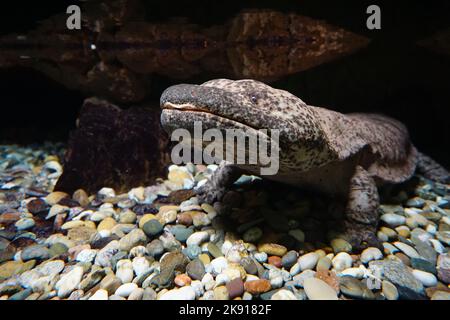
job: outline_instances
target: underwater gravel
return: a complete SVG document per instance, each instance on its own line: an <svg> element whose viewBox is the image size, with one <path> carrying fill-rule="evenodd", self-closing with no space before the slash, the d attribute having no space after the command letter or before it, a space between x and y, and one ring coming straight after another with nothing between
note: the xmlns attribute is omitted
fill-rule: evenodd
<svg viewBox="0 0 450 320"><path fill-rule="evenodd" d="M219 203L212 205L200 204L191 188L205 182L217 166L170 166L167 178L152 186L138 187L120 195L107 186L91 196L80 189L70 195L52 190L62 170L59 160L63 153L63 145L46 144L32 147L0 146L0 299L56 300L60 299L83 300L169 300L173 299L194 300L262 299L282 300L417 299L450 300L450 206L449 185L438 184L419 178L419 184L411 190L401 190L383 200L378 237L383 243L384 250L368 248L362 252L353 252L350 244L343 239L336 239L333 227L343 216L318 195L310 195L286 186L274 188L255 177L243 176Z"/></svg>

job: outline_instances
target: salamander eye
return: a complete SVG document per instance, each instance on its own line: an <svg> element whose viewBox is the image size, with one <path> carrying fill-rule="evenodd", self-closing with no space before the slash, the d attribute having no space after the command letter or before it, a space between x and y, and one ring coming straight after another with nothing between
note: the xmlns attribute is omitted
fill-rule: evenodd
<svg viewBox="0 0 450 320"><path fill-rule="evenodd" d="M255 95L251 95L250 100L251 98L252 103L257 103L258 101L257 97Z"/></svg>

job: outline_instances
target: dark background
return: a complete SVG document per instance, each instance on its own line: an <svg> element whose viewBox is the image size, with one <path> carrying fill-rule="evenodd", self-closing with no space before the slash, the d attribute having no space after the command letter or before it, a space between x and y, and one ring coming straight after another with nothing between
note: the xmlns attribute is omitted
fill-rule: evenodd
<svg viewBox="0 0 450 320"><path fill-rule="evenodd" d="M372 40L368 47L348 56L272 83L274 87L286 89L299 96L308 104L322 106L343 112L380 112L399 119L408 126L414 143L420 150L429 154L446 166L450 167L448 152L450 93L450 54L440 54L417 45L417 41L427 38L450 27L450 0L422 1L366 1L358 0L336 1L309 0L287 1L241 1L237 2L199 1L172 1L147 1L147 20L152 21L164 21L171 17L181 16L188 17L191 22L207 26L223 23L244 8L271 8L286 12L291 11L317 19L322 19L331 24L365 36ZM14 68L0 71L0 92L1 102L0 143L29 143L47 140L66 141L69 131L74 128L77 113L85 97L76 91L72 91L36 72L25 69ZM0 34L15 32L25 32L35 26L35 22L66 10L68 5L80 3L76 1L30 2L9 1L1 4ZM366 7L371 4L378 4L382 11L382 29L371 31L366 28ZM151 98L157 101L162 90L178 81L156 76ZM199 82L209 79L207 74L188 81Z"/></svg>

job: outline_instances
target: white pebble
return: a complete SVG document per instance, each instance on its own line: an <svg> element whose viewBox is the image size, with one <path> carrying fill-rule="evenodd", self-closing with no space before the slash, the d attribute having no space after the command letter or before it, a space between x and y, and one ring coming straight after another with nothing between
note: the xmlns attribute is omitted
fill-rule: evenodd
<svg viewBox="0 0 450 320"><path fill-rule="evenodd" d="M295 296L290 290L282 289L273 294L270 300L298 300Z"/></svg>
<svg viewBox="0 0 450 320"><path fill-rule="evenodd" d="M410 246L404 243L398 241L393 243L397 248L398 248L405 254L409 257L412 258L420 258L420 256L416 250Z"/></svg>
<svg viewBox="0 0 450 320"><path fill-rule="evenodd" d="M397 214L387 213L389 214L384 214L379 218L387 224L392 227L394 227L405 224L406 220L407 219L403 216Z"/></svg>
<svg viewBox="0 0 450 320"><path fill-rule="evenodd" d="M208 241L210 236L208 232L204 231L198 231L200 232L196 232L189 236L187 240L186 241L187 246L191 246L195 245L199 246L202 243Z"/></svg>
<svg viewBox="0 0 450 320"><path fill-rule="evenodd" d="M435 251L441 254L444 254L446 249L445 248L439 240L435 239L431 239L428 241L430 241Z"/></svg>
<svg viewBox="0 0 450 320"><path fill-rule="evenodd" d="M366 248L361 254L361 256L360 258L363 263L367 263L373 260L378 260L383 258L383 254L382 253L378 248L374 247L368 247L370 248Z"/></svg>
<svg viewBox="0 0 450 320"><path fill-rule="evenodd" d="M138 288L137 284L133 283L126 283L117 288L116 292L115 290L115 295L123 297L128 297L131 293L131 292L137 288Z"/></svg>
<svg viewBox="0 0 450 320"><path fill-rule="evenodd" d="M338 300L336 291L323 281L317 278L307 278L304 283L304 289L307 296L309 300Z"/></svg>
<svg viewBox="0 0 450 320"><path fill-rule="evenodd" d="M196 296L196 293L194 289L190 286L185 286L178 289L173 289L166 292L159 297L159 300L195 300Z"/></svg>
<svg viewBox="0 0 450 320"><path fill-rule="evenodd" d="M420 270L414 269L412 272L415 278L420 281L423 285L427 287L431 287L437 285L437 279L433 274Z"/></svg>
<svg viewBox="0 0 450 320"><path fill-rule="evenodd" d="M63 298L67 297L73 290L77 287L81 280L84 272L83 268L80 266L75 266L72 270L62 276L60 280L56 283L55 287L58 291L58 297Z"/></svg>
<svg viewBox="0 0 450 320"><path fill-rule="evenodd" d="M226 284L227 283L230 281L230 277L226 274L225 273L221 273L217 275L215 281L215 287Z"/></svg>
<svg viewBox="0 0 450 320"><path fill-rule="evenodd" d="M301 270L300 265L297 261L290 269L289 271L290 275L294 276L300 272Z"/></svg>
<svg viewBox="0 0 450 320"><path fill-rule="evenodd" d="M100 289L96 291L88 300L108 300L108 293L107 291L103 289Z"/></svg>
<svg viewBox="0 0 450 320"><path fill-rule="evenodd" d="M344 252L340 252L332 259L332 263L333 267L336 271L342 271L342 270L350 268L352 265L353 261L351 257L348 253Z"/></svg>
<svg viewBox="0 0 450 320"><path fill-rule="evenodd" d="M219 274L223 272L228 266L228 262L226 258L224 257L220 257L213 259L210 264L211 264L212 270L215 274Z"/></svg>
<svg viewBox="0 0 450 320"><path fill-rule="evenodd" d="M137 277L138 277L144 274L150 270L150 265L148 260L144 257L135 257L132 262L132 266L133 270Z"/></svg>
<svg viewBox="0 0 450 320"><path fill-rule="evenodd" d="M91 262L95 259L97 252L97 250L91 249L85 249L78 253L78 254L76 258L77 261L86 263Z"/></svg>
<svg viewBox="0 0 450 320"><path fill-rule="evenodd" d="M122 283L128 283L132 281L133 279L133 267L132 262L128 259L122 259L117 262L116 267L116 275L120 280L121 278Z"/></svg>
<svg viewBox="0 0 450 320"><path fill-rule="evenodd" d="M314 252L310 252L298 258L298 262L301 270L303 271L309 269L313 269L316 265L319 259L319 255L318 254Z"/></svg>
<svg viewBox="0 0 450 320"><path fill-rule="evenodd" d="M360 266L360 267L347 268L339 273L340 276L351 276L358 279L362 279L364 278L367 271L364 266Z"/></svg>

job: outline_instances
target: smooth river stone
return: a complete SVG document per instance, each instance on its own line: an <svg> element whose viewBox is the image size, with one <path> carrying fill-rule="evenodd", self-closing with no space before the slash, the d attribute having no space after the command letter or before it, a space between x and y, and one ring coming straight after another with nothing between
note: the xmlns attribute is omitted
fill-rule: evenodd
<svg viewBox="0 0 450 320"><path fill-rule="evenodd" d="M338 300L337 294L335 290L323 281L319 279L315 278L307 278L304 282L304 289L307 296L309 300Z"/></svg>

